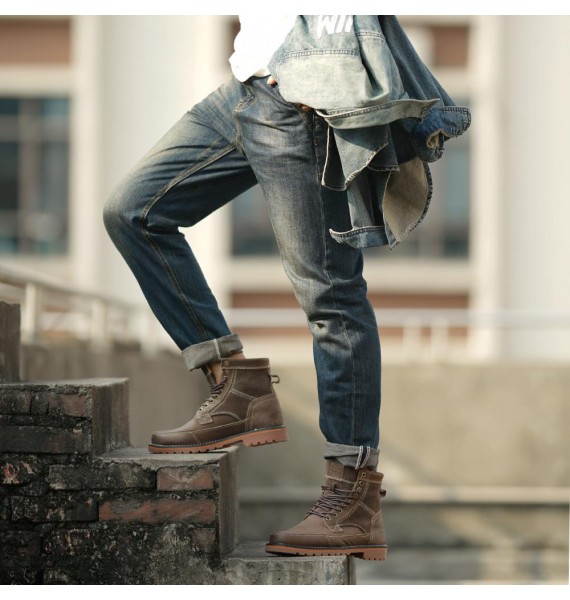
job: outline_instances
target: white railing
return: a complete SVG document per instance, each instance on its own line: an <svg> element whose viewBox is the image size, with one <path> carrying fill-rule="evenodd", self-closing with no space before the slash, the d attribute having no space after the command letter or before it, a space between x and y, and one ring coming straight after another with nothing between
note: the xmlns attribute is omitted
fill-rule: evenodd
<svg viewBox="0 0 570 600"><path fill-rule="evenodd" d="M97 292L83 290L43 275L0 265L0 300L20 303L22 307L22 341L37 341L56 334L66 334L86 341L94 347L103 349L114 341L137 342L145 353L152 353L159 349L177 350L161 327L150 308ZM396 328L402 331L400 341L403 357L417 358L419 349L426 349L425 356L444 358L448 355L453 329L461 328L469 332L463 338L463 345L473 331L484 329L513 328L518 330L531 329L570 331L570 312L549 313L524 311L509 311L481 312L463 309L380 309L375 312L381 329ZM233 308L224 310L224 314L233 329L306 328L306 319L301 309L241 309Z"/></svg>
<svg viewBox="0 0 570 600"><path fill-rule="evenodd" d="M156 320L150 309L98 292L88 291L60 282L53 278L21 269L15 270L0 264L0 299L21 304L21 332L23 342L39 341L50 334L65 333L88 342L94 347L101 349L106 347L115 339L140 342L143 351L152 352L156 350L156 340L153 334Z"/></svg>

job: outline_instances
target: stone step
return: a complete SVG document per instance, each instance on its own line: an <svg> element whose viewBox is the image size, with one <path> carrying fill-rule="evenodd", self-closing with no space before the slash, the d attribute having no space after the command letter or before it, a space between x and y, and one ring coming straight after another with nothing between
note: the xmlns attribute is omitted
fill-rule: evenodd
<svg viewBox="0 0 570 600"><path fill-rule="evenodd" d="M81 455L70 456L38 454L4 455L2 467L2 510L0 528L3 543L0 549L0 583L121 584L194 584L209 583L219 570L224 557L234 549L237 541L237 522L235 480L235 448L215 453L192 455L152 455L146 450L126 447L99 456Z"/></svg>
<svg viewBox="0 0 570 600"><path fill-rule="evenodd" d="M355 584L355 572L354 565L355 559L346 556L300 557L271 555L264 551L265 542L249 542L240 544L236 550L228 556L221 575L216 583L254 585L344 585Z"/></svg>
<svg viewBox="0 0 570 600"><path fill-rule="evenodd" d="M237 447L213 453L190 455L149 454L146 449L126 447L98 456L78 455L65 462L57 461L61 456L27 455L16 465L14 461L2 464L2 486L3 512L1 516L0 584L248 584L270 585L315 584L344 585L354 583L353 559L346 557L285 557L265 553L263 541L238 545L235 468Z"/></svg>
<svg viewBox="0 0 570 600"><path fill-rule="evenodd" d="M20 381L20 306L0 303L0 584L345 584L353 582L350 558L279 557L265 553L262 544L246 545L236 550L238 538L236 479L236 447L214 453L181 455L150 454L147 449L130 447L128 411L129 380L125 378L99 378L57 381Z"/></svg>
<svg viewBox="0 0 570 600"><path fill-rule="evenodd" d="M0 383L0 452L5 453L51 455L95 455L129 445L128 408L128 378L94 378L78 380Z"/></svg>

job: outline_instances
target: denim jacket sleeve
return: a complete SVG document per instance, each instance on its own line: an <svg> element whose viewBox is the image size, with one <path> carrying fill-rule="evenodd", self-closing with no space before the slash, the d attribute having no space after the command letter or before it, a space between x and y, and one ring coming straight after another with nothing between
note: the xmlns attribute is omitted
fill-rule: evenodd
<svg viewBox="0 0 570 600"><path fill-rule="evenodd" d="M335 189L346 189L353 228L346 232L329 232L337 241L359 247L388 245L392 248L402 241L425 217L432 193L432 183L428 164L442 157L445 140L461 135L470 125L470 110L455 104L419 57L395 16L349 15L300 15L283 43L272 58L268 68L279 84L281 95L288 101L313 107L329 124L329 141L322 185Z"/></svg>

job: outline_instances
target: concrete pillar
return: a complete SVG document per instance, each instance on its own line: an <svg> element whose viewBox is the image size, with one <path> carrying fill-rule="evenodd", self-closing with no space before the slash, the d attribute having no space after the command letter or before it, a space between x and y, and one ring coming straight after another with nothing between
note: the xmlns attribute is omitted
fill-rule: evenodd
<svg viewBox="0 0 570 600"><path fill-rule="evenodd" d="M73 64L71 124L70 228L70 255L72 263L73 284L88 289L97 289L101 283L98 276L101 246L101 177L102 173L101 156L101 142L104 133L101 128L101 28L102 16L74 16L72 20L72 46Z"/></svg>
<svg viewBox="0 0 570 600"><path fill-rule="evenodd" d="M502 305L501 282L503 264L501 259L503 213L502 186L505 177L502 171L503 143L503 122L500 97L502 70L501 59L503 55L502 17L490 16L478 16L473 18L469 46L471 83L470 96L473 122L470 133L472 141L471 162L471 190L470 237L471 241L470 258L473 276L471 294L471 308L480 311L495 311ZM472 354L475 358L486 360L500 356L500 332L494 327L477 327L471 337L473 345Z"/></svg>
<svg viewBox="0 0 570 600"><path fill-rule="evenodd" d="M568 169L567 140L570 134L570 124L566 116L570 98L570 17L509 17L479 17L476 23L473 50L473 133L474 139L473 176L473 308L488 311L500 310L538 312L553 316L563 311L570 312L570 235L566 229L570 219L570 206L563 180ZM479 331L476 341L476 352L480 357L543 360L567 360L570 356L570 328L567 322L556 327L531 326L530 322L524 327L491 328Z"/></svg>
<svg viewBox="0 0 570 600"><path fill-rule="evenodd" d="M570 127L568 112L570 101L570 17L520 16L505 18L505 28L503 93L504 103L504 191L505 215L500 259L503 263L502 292L504 307L509 310L543 311L554 314L558 311L570 311L570 204L566 177L570 168L568 146ZM531 328L524 330L508 330L505 335L503 350L506 357L542 359L570 359L570 326L552 329Z"/></svg>

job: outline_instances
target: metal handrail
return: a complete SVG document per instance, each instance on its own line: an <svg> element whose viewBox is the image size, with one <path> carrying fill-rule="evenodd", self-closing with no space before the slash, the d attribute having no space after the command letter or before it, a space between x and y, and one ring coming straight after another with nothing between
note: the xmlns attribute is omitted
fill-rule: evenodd
<svg viewBox="0 0 570 600"><path fill-rule="evenodd" d="M547 328L570 327L570 311L547 312L541 311L505 311L480 311L456 308L416 309L383 308L374 310L380 327L400 327L408 324L419 327L435 327L439 326L458 327L480 326L485 327L542 327ZM298 327L306 324L306 317L300 308L230 308L223 310L227 320L242 327Z"/></svg>
<svg viewBox="0 0 570 600"><path fill-rule="evenodd" d="M152 353L161 345L158 338L158 321L148 306L136 304L104 293L79 288L42 274L0 265L0 299L12 299L14 294L3 294L1 285L19 289L23 297L22 318L22 337L25 341L39 339L42 330L41 317L45 314L46 293L58 295L66 300L61 303L65 313L77 312L79 303L83 304L88 319L87 336L90 343L97 347L106 347L118 334L111 330L111 312L118 312L123 324L138 320L132 335L144 351ZM380 328L403 328L402 344L409 348L417 348L423 329L430 329L430 344L438 349L438 356L448 344L450 330L454 328L499 328L503 327L553 329L570 328L570 311L547 312L541 311L476 311L469 309L385 309L374 310ZM291 328L306 327L306 316L300 308L229 308L224 310L224 315L231 326L255 329L277 327ZM57 303L52 295L50 302L52 306Z"/></svg>
<svg viewBox="0 0 570 600"><path fill-rule="evenodd" d="M0 282L12 286L22 288L30 284L49 290L66 294L80 296L86 298L103 300L125 308L133 307L133 303L99 292L91 291L76 287L62 282L52 277L26 270L21 268L15 269L0 264Z"/></svg>
<svg viewBox="0 0 570 600"><path fill-rule="evenodd" d="M55 278L20 268L14 269L0 264L0 284L19 289L23 300L21 322L22 340L27 341L37 340L41 330L40 319L46 292L64 297L68 304L75 301L88 303L89 319L89 341L95 346L102 347L107 346L110 340L109 323L109 308L123 312L126 319L150 312L150 310L130 302L99 292L83 289L60 281ZM13 294L7 295L0 290L0 299L13 300ZM141 339L142 344L147 348L154 345L147 339Z"/></svg>

